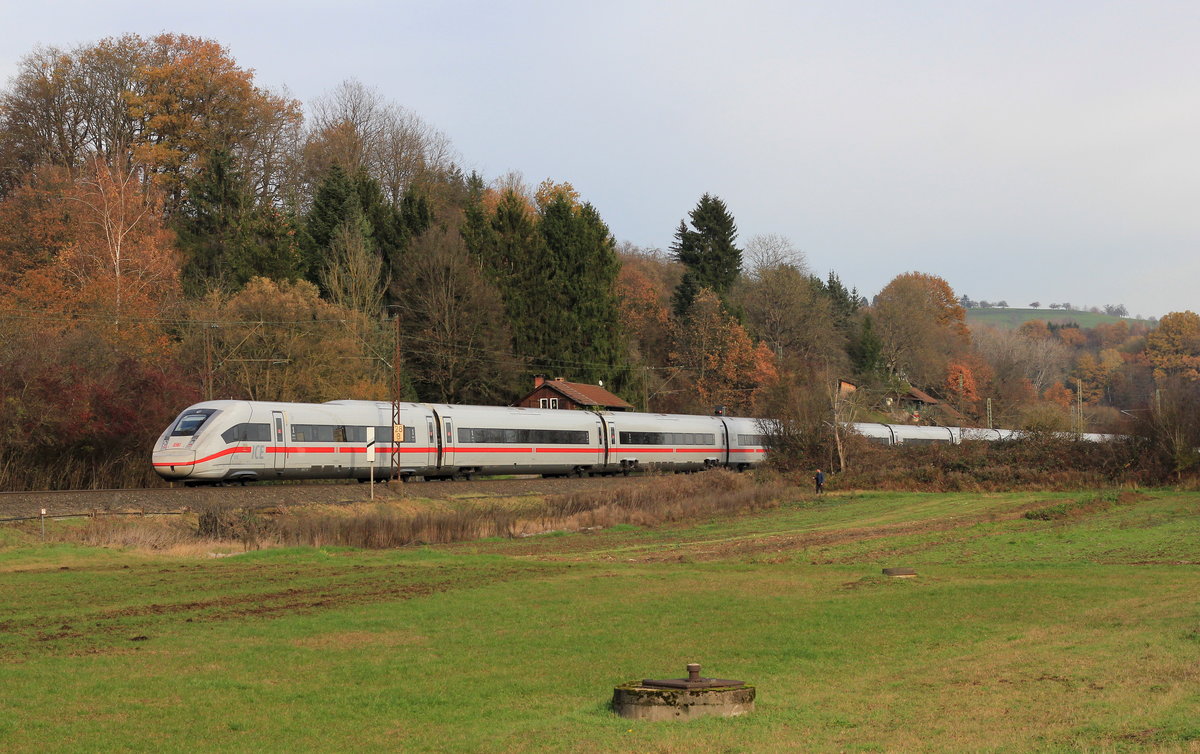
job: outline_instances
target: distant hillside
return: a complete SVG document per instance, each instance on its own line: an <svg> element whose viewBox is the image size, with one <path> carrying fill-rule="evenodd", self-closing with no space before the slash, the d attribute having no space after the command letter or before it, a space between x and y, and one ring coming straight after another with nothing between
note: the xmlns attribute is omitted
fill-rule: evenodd
<svg viewBox="0 0 1200 754"><path fill-rule="evenodd" d="M968 325L988 325L999 328L1015 329L1026 321L1037 320L1058 323L1075 322L1080 328L1092 328L1099 324L1112 323L1124 320L1132 324L1139 322L1149 324L1144 320L1125 318L1105 314L1080 311L1068 311L1053 309L1010 308L971 308L966 310Z"/></svg>

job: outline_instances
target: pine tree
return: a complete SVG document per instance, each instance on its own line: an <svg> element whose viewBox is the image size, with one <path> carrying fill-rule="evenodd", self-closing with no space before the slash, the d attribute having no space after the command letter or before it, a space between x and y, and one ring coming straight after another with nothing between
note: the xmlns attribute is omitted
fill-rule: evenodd
<svg viewBox="0 0 1200 754"><path fill-rule="evenodd" d="M319 186L306 220L302 243L304 276L323 286L322 278L331 258L331 246L338 228L348 224L361 232L365 241L380 260L379 285L395 299L400 294L391 283L401 277L405 263L405 256L414 236L426 230L433 221L427 201L412 188L405 192L399 207L392 205L385 196L378 182L362 171L351 177L339 165L333 165Z"/></svg>
<svg viewBox="0 0 1200 754"><path fill-rule="evenodd" d="M337 227L349 217L363 214L359 195L350 178L340 166L335 164L328 172L315 193L311 208L307 214L301 243L302 255L302 272L305 278L314 283L319 283L321 273L326 264L327 252Z"/></svg>
<svg viewBox="0 0 1200 754"><path fill-rule="evenodd" d="M848 332L853 322L853 317L861 307L865 305L865 301L858 293L856 288L848 290L840 280L836 273L831 270L826 281L823 283L817 279L817 283L830 298L833 308L835 324L841 331Z"/></svg>
<svg viewBox="0 0 1200 754"><path fill-rule="evenodd" d="M554 372L557 361L559 371L568 370L575 379L592 383L601 380L618 381L624 349L619 324L616 281L620 266L615 251L615 241L593 205L575 203L567 192L558 192L542 207L538 225L545 247L545 267L549 273L542 281L547 304L537 325L542 331L542 352L534 356L534 365Z"/></svg>
<svg viewBox="0 0 1200 754"><path fill-rule="evenodd" d="M291 220L274 207L257 201L243 178L234 168L233 159L228 150L219 150L210 154L205 166L192 178L187 181L185 197L175 218L174 225L185 260L182 278L185 290L193 296L212 288L237 289L254 277L265 277L277 280L293 280L297 277L299 259Z"/></svg>
<svg viewBox="0 0 1200 754"><path fill-rule="evenodd" d="M616 282L620 267L611 233L592 204L578 204L569 185L551 186L539 198L540 208L534 213L524 198L512 191L503 192L495 209L490 212L483 206L483 188L475 181L461 233L470 251L503 298L506 318L512 335L513 352L535 371L562 375L586 382L605 380L621 385L624 378L624 342L620 331Z"/></svg>
<svg viewBox="0 0 1200 754"><path fill-rule="evenodd" d="M486 279L498 288L504 301L505 315L512 330L514 352L523 358L542 354L546 347L540 322L552 314L545 299L547 268L542 253L544 246L530 210L524 199L512 191L504 191L494 211L489 213L483 205L481 190L468 206L462 234L469 251L480 263Z"/></svg>
<svg viewBox="0 0 1200 754"><path fill-rule="evenodd" d="M674 297L676 313L682 315L688 309L699 290L705 288L713 290L727 307L728 294L741 270L742 252L736 245L737 229L734 219L721 199L704 193L695 209L689 213L691 228L681 220L671 249L676 259L685 265L686 270Z"/></svg>
<svg viewBox="0 0 1200 754"><path fill-rule="evenodd" d="M848 353L857 374L868 379L879 379L883 375L886 365L882 355L883 349L883 344L874 328L873 320L870 314L865 314L862 319L861 326L857 335L849 344Z"/></svg>

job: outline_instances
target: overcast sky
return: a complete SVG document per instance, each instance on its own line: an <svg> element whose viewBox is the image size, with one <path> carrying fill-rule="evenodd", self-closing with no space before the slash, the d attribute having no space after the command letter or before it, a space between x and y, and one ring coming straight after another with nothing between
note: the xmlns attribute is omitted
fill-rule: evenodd
<svg viewBox="0 0 1200 754"><path fill-rule="evenodd" d="M835 272L870 297L898 273L913 270L941 275L960 294L1022 306L1031 303L1126 304L1131 313L1153 316L1200 307L1200 5L1190 1L804 2L378 2L258 1L0 0L0 81L8 83L20 58L40 44L69 47L124 33L178 32L218 40L264 86L309 102L348 78L356 78L448 134L466 166L491 179L515 169L534 185L546 177L570 182L599 209L617 239L666 249L679 222L706 191L724 199L736 218L743 243L758 234L782 234L804 252L814 273Z"/></svg>

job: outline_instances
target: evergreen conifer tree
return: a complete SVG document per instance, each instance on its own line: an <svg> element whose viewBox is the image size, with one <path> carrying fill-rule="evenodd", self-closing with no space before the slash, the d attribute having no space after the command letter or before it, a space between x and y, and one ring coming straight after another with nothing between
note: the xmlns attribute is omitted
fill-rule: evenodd
<svg viewBox="0 0 1200 754"><path fill-rule="evenodd" d="M531 212L524 199L512 191L504 191L494 211L489 213L482 203L482 191L477 191L467 208L462 234L469 250L479 261L487 279L499 290L504 301L505 315L512 329L514 353L522 358L541 353L545 345L539 320L546 315L546 265L539 260L543 246Z"/></svg>
<svg viewBox="0 0 1200 754"><path fill-rule="evenodd" d="M829 297L832 304L835 324L841 331L848 332L853 322L853 318L857 311L865 304L865 300L858 294L857 289L847 289L835 272L830 271L826 282L822 283L817 278L816 282Z"/></svg>
<svg viewBox="0 0 1200 754"><path fill-rule="evenodd" d="M325 266L327 252L337 227L346 221L348 217L363 215L360 199L351 179L341 167L335 164L327 173L314 195L311 207L306 217L301 245L302 253L302 271L305 278L319 285L321 273Z"/></svg>
<svg viewBox="0 0 1200 754"><path fill-rule="evenodd" d="M676 259L685 265L686 269L674 296L675 312L681 315L687 311L700 288L708 288L714 291L726 307L728 294L741 271L742 251L736 246L737 228L733 217L722 200L706 193L690 213L691 229L686 222L681 221L671 249Z"/></svg>
<svg viewBox="0 0 1200 754"><path fill-rule="evenodd" d="M864 314L857 336L849 342L848 352L853 366L857 374L865 378L872 380L881 378L885 370L882 341L875 331L873 320L870 314Z"/></svg>
<svg viewBox="0 0 1200 754"><path fill-rule="evenodd" d="M293 280L297 277L299 259L291 221L275 207L255 199L243 177L235 169L232 156L228 150L218 150L210 154L204 167L186 183L185 197L174 219L174 228L185 256L182 280L185 291L194 296L212 288L237 289L254 277L265 277L280 280Z"/></svg>
<svg viewBox="0 0 1200 754"><path fill-rule="evenodd" d="M575 202L571 191L551 191L535 215L524 198L512 191L505 191L494 211L489 213L482 203L482 188L476 183L461 232L468 248L501 293L513 341L513 352L533 370L587 382L610 380L610 384L622 382L624 345L620 331L616 282L620 265L609 229L593 206Z"/></svg>
<svg viewBox="0 0 1200 754"><path fill-rule="evenodd" d="M547 302L539 325L543 332L541 354L532 354L534 366L549 371L568 371L577 381L592 382L606 379L619 382L624 348L619 326L618 304L615 289L619 265L614 240L595 208L589 204L578 205L564 192L558 192L542 209L538 225L545 247L545 265L550 274L543 280Z"/></svg>
<svg viewBox="0 0 1200 754"><path fill-rule="evenodd" d="M411 187L404 195L398 208L388 201L376 180L362 172L350 177L339 165L333 165L318 188L306 220L302 242L302 266L305 277L323 287L322 277L330 261L330 251L337 229L344 226L360 229L367 244L380 259L380 286L395 295L390 283L402 274L405 255L413 237L428 228L433 220L427 201Z"/></svg>

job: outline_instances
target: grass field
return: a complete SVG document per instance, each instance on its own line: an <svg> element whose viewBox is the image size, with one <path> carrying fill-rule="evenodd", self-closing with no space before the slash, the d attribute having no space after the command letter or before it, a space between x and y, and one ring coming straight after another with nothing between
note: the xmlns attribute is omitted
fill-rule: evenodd
<svg viewBox="0 0 1200 754"><path fill-rule="evenodd" d="M598 531L392 550L274 549L215 558L39 543L37 529L0 528L0 751L281 751L314 750L643 752L882 751L1200 751L1200 493L1153 490L1089 493L791 495L770 511L650 528L621 525ZM613 686L630 679L681 676L690 661L703 662L705 675L743 679L758 687L758 709L751 717L647 724L617 718L607 709ZM881 575L882 566L915 566L919 578L895 581Z"/></svg>
<svg viewBox="0 0 1200 754"><path fill-rule="evenodd" d="M982 324L1005 329L1015 329L1026 321L1037 320L1056 323L1074 322L1081 328L1093 328L1099 324L1113 324L1123 320L1131 324L1139 323L1148 324L1143 320L1132 318L1123 318L1106 314L1081 311L1048 309L1016 308L974 308L965 310L968 325Z"/></svg>

